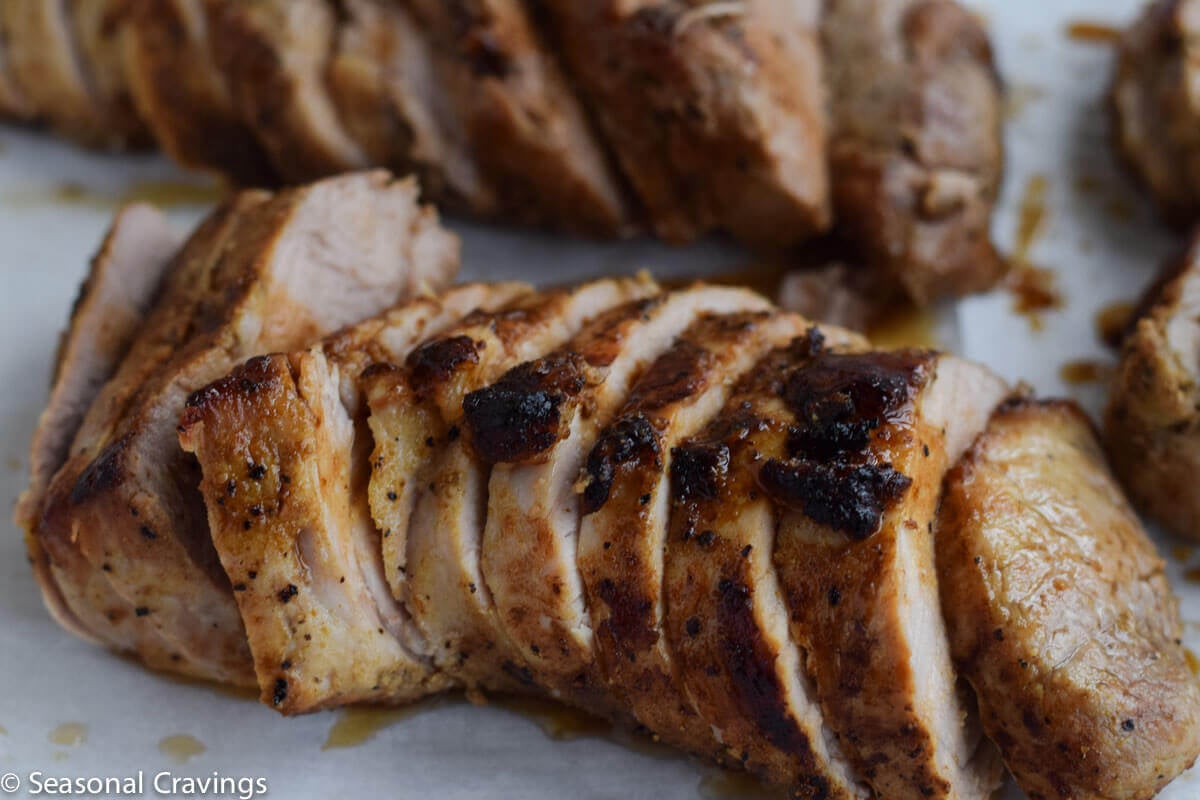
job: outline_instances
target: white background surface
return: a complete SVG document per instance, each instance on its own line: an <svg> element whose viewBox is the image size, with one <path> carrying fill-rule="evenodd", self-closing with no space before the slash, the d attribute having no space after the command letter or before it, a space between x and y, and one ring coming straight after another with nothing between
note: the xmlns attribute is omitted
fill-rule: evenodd
<svg viewBox="0 0 1200 800"><path fill-rule="evenodd" d="M177 775L266 776L273 797L340 797L376 794L399 798L607 798L668 800L733 795L714 788L713 771L685 759L636 751L601 736L554 742L536 718L499 709L475 709L460 701L424 707L357 747L322 751L336 713L285 720L253 701L159 677L60 632L45 613L8 511L26 480L27 442L44 401L53 349L86 264L120 196L141 181L178 179L172 168L153 158L117 159L89 156L47 138L0 129L0 472L0 703L0 772L41 770L55 775L121 775L170 769ZM1103 98L1112 58L1109 46L1068 40L1066 23L1079 20L1124 23L1136 12L1138 0L995 0L977 4L989 23L1010 91L1009 162L1005 201L996 217L995 237L1006 250L1014 239L1021 195L1031 175L1047 175L1050 218L1030 255L1035 263L1054 270L1067 303L1035 334L1004 291L965 302L946 313L958 316L961 351L1049 394L1074 393L1094 412L1103 398L1097 387L1066 387L1058 377L1063 363L1080 358L1112 359L1094 335L1095 312L1116 299L1132 299L1178 241L1156 224L1144 200L1126 184L1107 147L1107 111ZM660 274L732 269L746 261L738 252L714 244L675 252L644 243L598 246L519 236L451 223L465 234L466 278L518 277L556 282L648 266ZM1176 542L1161 542L1190 622L1187 643L1200 653L1200 589L1181 580L1185 564ZM207 750L181 766L158 750L162 737L193 735ZM1161 796L1169 800L1200 798L1200 774L1182 777ZM86 740L75 746L56 745L49 736L60 724L86 724ZM58 203L55 190L67 182L88 188L81 201ZM181 225L198 219L202 207L173 209ZM1083 191L1080 181L1100 187Z"/></svg>

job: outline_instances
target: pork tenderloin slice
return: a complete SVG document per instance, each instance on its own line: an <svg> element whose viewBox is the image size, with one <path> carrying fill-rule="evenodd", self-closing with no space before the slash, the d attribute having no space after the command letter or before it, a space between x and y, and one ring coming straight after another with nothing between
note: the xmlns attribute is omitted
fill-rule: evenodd
<svg viewBox="0 0 1200 800"><path fill-rule="evenodd" d="M936 540L944 610L956 663L977 693L984 729L1000 747L1009 769L1032 799L1090 798L1119 799L1150 798L1194 762L1200 750L1200 694L1180 642L1183 624L1157 552L1108 469L1090 421L1074 403L1017 397L997 410L987 428L948 476Z"/></svg>
<svg viewBox="0 0 1200 800"><path fill-rule="evenodd" d="M486 179L496 192L499 215L514 221L599 236L614 236L627 230L629 213L620 185L582 107L524 3L519 0L409 0L428 39L450 57L441 63L443 86L453 92L454 111L463 118L470 147Z"/></svg>
<svg viewBox="0 0 1200 800"><path fill-rule="evenodd" d="M1178 535L1200 541L1200 495L1196 492L1195 476L1200 473L1200 239L1194 240L1183 257L1148 294L1142 314L1125 339L1105 416L1105 441L1114 469L1130 497L1139 508Z"/></svg>
<svg viewBox="0 0 1200 800"><path fill-rule="evenodd" d="M621 407L639 373L656 360L700 315L766 311L771 306L762 296L744 289L700 286L632 302L597 317L574 338L543 358L518 366L495 383L468 396L464 405L467 438L483 461L492 465L480 561L483 580L489 589L504 629L523 657L537 684L557 696L607 713L617 708L597 667L584 587L576 561L581 517L580 478L588 454L599 433ZM530 580L530 569L536 569L537 580Z"/></svg>
<svg viewBox="0 0 1200 800"><path fill-rule="evenodd" d="M1003 263L991 244L989 229L1003 168L1001 89L987 34L971 12L951 0L833 0L826 4L822 27L833 121L830 156L836 224L846 240L855 243L863 260L921 304L992 287L1003 274Z"/></svg>
<svg viewBox="0 0 1200 800"><path fill-rule="evenodd" d="M382 0L344 0L345 17L339 31L337 51L329 65L329 87L347 131L362 147L372 162L402 171L415 171L427 196L437 199L441 207L484 214L494 213L494 194L483 183L476 160L467 142L464 122L447 108L453 92L439 82L439 75L448 72L449 59L425 38L417 22L403 5Z"/></svg>
<svg viewBox="0 0 1200 800"><path fill-rule="evenodd" d="M487 507L487 471L465 466L448 503L458 500L432 528L414 514L427 494L437 494L434 479L445 463L454 466L461 429L464 397L490 383L516 364L544 355L575 335L590 317L607 309L660 291L652 281L641 279L601 280L570 290L528 294L498 313L478 313L413 351L403 367L371 367L363 381L371 412L369 421L376 445L372 458L370 495L373 518L383 534L384 565L393 594L404 601L424 635L413 648L430 655L438 666L472 686L521 690L526 682L514 679L521 659L511 653L476 573L482 526L463 523L473 509ZM468 659L462 659L441 639L429 636L432 631L455 630ZM456 578L452 584L436 578L448 574Z"/></svg>
<svg viewBox="0 0 1200 800"><path fill-rule="evenodd" d="M440 230L431 211L418 207L412 182L394 182L384 173L363 173L288 191L268 200L256 192L242 198L227 232L212 247L184 253L191 263L181 265L119 369L84 419L70 458L52 482L41 528L62 540L75 542L97 570L106 564L115 589L182 651L191 668L217 679L253 684L250 656L233 595L210 538L200 494L198 465L178 449L175 428L188 395L255 353L294 348L410 294L424 275L435 281L451 271L457 256L457 242Z"/></svg>
<svg viewBox="0 0 1200 800"><path fill-rule="evenodd" d="M182 166L214 172L242 186L273 185L279 181L265 149L235 110L229 88L212 55L205 4L211 0L131 0L122 35L125 77L139 116L145 120L159 148Z"/></svg>
<svg viewBox="0 0 1200 800"><path fill-rule="evenodd" d="M701 315L637 380L619 414L601 431L585 463L578 559L594 636L595 658L609 690L642 726L672 745L696 753L720 757L720 749L706 720L699 716L683 691L664 630L663 561L670 507L669 473L673 448L706 425L723 407L735 383L767 353L804 332L810 323L799 316L775 312Z"/></svg>
<svg viewBox="0 0 1200 800"><path fill-rule="evenodd" d="M799 371L824 347L863 349L867 342L853 334L832 327L826 335L814 327L805 335L767 354L732 390L722 410L706 428L673 450L671 466L671 507L663 570L664 634L675 665L676 683L710 729L722 761L739 765L771 783L785 786L801 798L866 798L869 794L832 734L803 661L804 649L789 637L788 609L772 557L777 524L776 510L756 481L762 462L786 451L787 431L795 422L792 412L779 396L779 387L789 374Z"/></svg>
<svg viewBox="0 0 1200 800"><path fill-rule="evenodd" d="M27 120L32 116L33 112L23 92L16 81L9 53L11 46L8 41L9 34L8 25L4 14L0 11L0 117L15 120Z"/></svg>
<svg viewBox="0 0 1200 800"><path fill-rule="evenodd" d="M37 532L46 491L55 473L69 456L71 442L96 395L120 363L152 305L181 241L160 212L142 204L120 210L93 261L73 308L69 324L59 344L50 396L33 434L30 458L30 484L18 500L13 519L23 529L32 567L51 615L66 629L89 640L118 642L118 646L132 649L137 635L132 631L118 633L117 628L149 628L145 625L132 624L132 610L112 593L103 574L98 574L74 547L56 548L56 560L43 548ZM110 595L98 603L90 591Z"/></svg>
<svg viewBox="0 0 1200 800"><path fill-rule="evenodd" d="M327 83L327 69L335 48L338 22L333 6L325 0L207 0L210 47L231 91L234 106L244 122L258 135L279 174L289 182L302 182L368 166L367 155L350 136L340 118Z"/></svg>
<svg viewBox="0 0 1200 800"><path fill-rule="evenodd" d="M827 228L830 220L826 158L826 127L818 35L819 1L749 0L737 3L642 0L549 0L545 2L562 54L659 237L683 242L720 228L755 245L790 245Z"/></svg>
<svg viewBox="0 0 1200 800"><path fill-rule="evenodd" d="M472 285L449 291L444 297L426 296L348 329L305 351L256 358L193 396L180 422L180 443L198 458L204 477L201 485L214 544L230 579L247 633L263 702L290 715L351 703L404 703L448 687L449 682L404 646L411 620L391 595L383 574L379 534L370 518L367 491L371 442L357 378L370 357L402 360L416 343L450 325L474 309L506 301L513 287Z"/></svg>
<svg viewBox="0 0 1200 800"><path fill-rule="evenodd" d="M953 669L945 627L938 608L933 532L944 474L986 424L990 413L1009 391L1004 382L981 365L925 351L903 350L889 353L820 354L780 386L780 399L791 406L799 422L788 438L788 455L767 461L758 475L763 488L787 513L781 514L773 557L789 609L793 641L803 650L827 721L859 774L878 794L890 798L988 798L1000 781L1000 768L993 749L985 740Z"/></svg>
<svg viewBox="0 0 1200 800"><path fill-rule="evenodd" d="M102 111L93 95L76 49L67 0L8 0L0 6L0 14L5 32L7 64L9 75L28 104L33 116L48 122L59 134L87 145L114 146L119 144L106 125Z"/></svg>
<svg viewBox="0 0 1200 800"><path fill-rule="evenodd" d="M936 538L942 600L956 663L977 694L985 732L998 744L1008 766L1029 796L1057 800L1084 797L1129 800L1152 797L1200 755L1200 693L1179 642L1182 630L1177 601L1164 574L1162 561L1107 467L1090 422L1078 407L1066 401L1038 402L1019 397L997 410L986 430L949 475Z"/></svg>
<svg viewBox="0 0 1200 800"><path fill-rule="evenodd" d="M149 131L135 107L126 77L122 38L129 14L130 0L68 0L67 7L82 68L113 143L129 147L148 148L152 143Z"/></svg>
<svg viewBox="0 0 1200 800"><path fill-rule="evenodd" d="M1200 72L1197 66L1200 25L1200 3L1195 0L1158 0L1147 5L1139 19L1129 27L1120 40L1110 97L1114 116L1114 138L1117 149L1145 185L1168 221L1181 228L1189 228L1200 216Z"/></svg>

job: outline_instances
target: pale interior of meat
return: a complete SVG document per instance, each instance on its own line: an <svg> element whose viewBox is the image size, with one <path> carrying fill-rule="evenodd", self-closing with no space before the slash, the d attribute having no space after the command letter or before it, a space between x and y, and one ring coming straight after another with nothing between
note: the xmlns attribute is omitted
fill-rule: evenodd
<svg viewBox="0 0 1200 800"><path fill-rule="evenodd" d="M1178 302L1166 325L1166 333L1167 343L1178 359L1180 365L1194 381L1200 381L1200 268L1193 267L1186 272L1181 279Z"/></svg>

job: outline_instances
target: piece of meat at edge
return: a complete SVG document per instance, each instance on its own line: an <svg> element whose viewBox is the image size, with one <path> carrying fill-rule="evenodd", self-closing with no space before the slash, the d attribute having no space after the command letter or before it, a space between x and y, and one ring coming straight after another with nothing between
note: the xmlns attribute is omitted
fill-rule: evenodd
<svg viewBox="0 0 1200 800"><path fill-rule="evenodd" d="M32 116L46 121L59 134L88 146L115 147L122 143L113 137L93 96L77 52L65 0L7 0L0 8L0 24L4 26L8 75L27 102Z"/></svg>
<svg viewBox="0 0 1200 800"><path fill-rule="evenodd" d="M462 448L463 397L500 377L510 367L554 349L573 336L590 317L606 309L660 291L654 282L640 278L596 281L576 288L525 297L497 314L477 314L412 353L404 369L375 368L366 383L376 444L371 485L372 512L384 539L384 560L394 593L403 599L424 634L423 647L441 669L454 675L472 689L530 691L533 683L500 626L478 564L487 494L488 467ZM452 487L439 475L447 469L457 470Z"/></svg>
<svg viewBox="0 0 1200 800"><path fill-rule="evenodd" d="M148 149L153 143L149 130L139 115L131 96L125 70L123 36L129 0L68 0L67 7L81 67L103 120L103 124L113 142L125 148Z"/></svg>
<svg viewBox="0 0 1200 800"><path fill-rule="evenodd" d="M924 351L901 351L855 355L822 354L780 387L781 397L803 422L789 435L789 457L764 463L758 481L781 509L774 559L789 609L792 639L802 648L827 721L859 774L880 795L899 800L928 797L985 798L1000 784L1000 766L993 747L983 738L971 705L954 671L939 606L933 531L944 475L987 422L991 411L1008 395L1008 386L985 367L951 356Z"/></svg>
<svg viewBox="0 0 1200 800"><path fill-rule="evenodd" d="M815 329L766 355L735 387L720 414L705 429L674 449L671 470L671 507L663 573L664 631L675 661L678 683L720 743L724 758L802 798L861 798L868 794L829 731L802 661L803 651L789 638L787 611L771 557L777 517L770 501L757 485L758 462L783 450L791 413L777 397L776 385L826 347L859 349L868 346L860 337L832 328L829 343L819 328Z"/></svg>
<svg viewBox="0 0 1200 800"><path fill-rule="evenodd" d="M766 312L771 306L761 295L741 288L699 286L630 303L599 316L562 347L539 360L518 366L492 385L468 396L464 405L467 438L476 453L492 466L480 559L481 571L507 635L517 646L536 683L557 697L610 715L624 709L614 702L596 662L584 588L576 561L582 507L577 485L595 438L626 400L632 382L702 313ZM538 580L528 580L531 564L536 567Z"/></svg>
<svg viewBox="0 0 1200 800"><path fill-rule="evenodd" d="M669 473L673 448L708 424L723 407L734 385L771 350L804 333L811 323L795 314L758 312L742 314L702 316L638 378L621 410L599 435L585 464L582 497L584 515L580 525L578 561L593 630L596 661L609 691L643 726L674 747L724 760L709 724L698 715L679 683L675 663L664 632L663 559L670 506Z"/></svg>
<svg viewBox="0 0 1200 800"><path fill-rule="evenodd" d="M132 609L111 592L103 575L98 575L73 547L59 552L59 559L70 563L56 567L41 545L37 533L46 490L55 473L68 457L71 443L91 403L121 361L148 312L182 242L162 214L149 206L133 205L119 211L91 265L72 310L68 326L59 342L49 400L36 425L30 449L30 484L19 498L14 514L15 523L24 530L29 557L48 611L66 630L93 641L113 640L108 631L116 626L111 617L133 618ZM99 603L88 597L89 591L111 595Z"/></svg>
<svg viewBox="0 0 1200 800"><path fill-rule="evenodd" d="M1200 501L1193 478L1200 473L1200 348L1200 241L1195 238L1176 264L1171 265L1143 303L1144 310L1125 339L1105 415L1105 442L1113 467L1136 506L1178 535L1200 541Z"/></svg>
<svg viewBox="0 0 1200 800"><path fill-rule="evenodd" d="M1155 795L1200 755L1200 693L1179 640L1182 633L1178 604L1165 577L1163 563L1109 471L1090 421L1074 403L1018 398L1004 405L949 476L937 536L942 602L958 667L976 690L985 731L1000 747L1008 766L1031 799L1088 798L1144 800Z"/></svg>
<svg viewBox="0 0 1200 800"><path fill-rule="evenodd" d="M380 536L371 519L367 497L371 441L365 422L365 400L356 386L360 371L374 358L402 361L412 347L475 309L503 304L522 286L472 284L449 291L444 297L424 296L339 333L308 350L256 358L193 396L180 422L180 444L199 458L204 477L202 484L213 542L231 581L247 633L263 702L288 715L354 703L406 703L449 687L450 681L405 647L405 628L414 624L389 591L382 569Z"/></svg>
<svg viewBox="0 0 1200 800"><path fill-rule="evenodd" d="M518 0L409 0L428 40L450 57L438 66L455 74L439 76L443 86L453 93L452 106L464 122L470 147L487 182L496 191L500 218L592 236L611 237L628 232L630 214L620 181L582 106L526 5Z"/></svg>
<svg viewBox="0 0 1200 800"><path fill-rule="evenodd" d="M10 120L27 121L32 117L33 113L23 93L17 84L11 72L8 53L10 47L7 41L8 36L7 25L3 13L0 13L0 117Z"/></svg>
<svg viewBox="0 0 1200 800"><path fill-rule="evenodd" d="M431 42L405 6L385 0L345 0L346 15L340 27L337 51L329 64L329 86L345 127L373 162L398 170L416 172L426 197L435 198L442 211L461 211L484 217L495 215L497 197L481 176L479 162L467 139L466 124L453 106L458 93L453 84L460 78L453 57Z"/></svg>
<svg viewBox="0 0 1200 800"><path fill-rule="evenodd" d="M1004 265L992 246L989 229L1003 166L1001 90L986 32L968 10L949 0L834 0L826 5L822 26L833 126L829 153L838 233L857 248L864 261L920 304L991 288L1003 275Z"/></svg>
<svg viewBox="0 0 1200 800"><path fill-rule="evenodd" d="M1162 214L1172 225L1186 230L1200 217L1200 134L1195 133L1200 122L1200 106L1193 88L1196 81L1197 35L1200 30L1200 4L1194 0L1159 0L1148 5L1140 17L1125 31L1118 45L1116 66L1110 91L1114 145L1120 155L1150 193Z"/></svg>
<svg viewBox="0 0 1200 800"><path fill-rule="evenodd" d="M457 242L438 228L433 213L416 205L416 187L410 182L394 182L385 173L363 173L285 192L242 215L217 254L210 254L195 281L176 284L180 291L167 293L118 372L84 421L72 456L53 482L42 528L78 545L96 569L106 564L112 585L191 660L190 668L208 670L212 678L252 682L249 654L236 605L208 534L195 462L179 450L174 427L189 392L224 374L238 361L258 352L295 347L410 293L424 275L434 282L445 278L457 264Z"/></svg>
<svg viewBox="0 0 1200 800"><path fill-rule="evenodd" d="M327 69L336 44L338 20L334 8L324 0L205 0L210 43L216 64L225 75L237 111L263 144L276 170L286 181L303 182L367 166L367 156L345 129L329 91Z"/></svg>
<svg viewBox="0 0 1200 800"><path fill-rule="evenodd" d="M129 0L122 35L125 74L131 96L140 116L145 120L159 149L183 166L215 173L235 184L245 186L275 186L279 181L265 149L234 109L231 93L211 54L205 0Z"/></svg>
<svg viewBox="0 0 1200 800"><path fill-rule="evenodd" d="M693 4L676 0L547 0L543 3L559 50L659 237L673 242L688 241L721 229L753 245L788 246L827 229L830 223L825 114L818 35L820 3L815 0Z"/></svg>

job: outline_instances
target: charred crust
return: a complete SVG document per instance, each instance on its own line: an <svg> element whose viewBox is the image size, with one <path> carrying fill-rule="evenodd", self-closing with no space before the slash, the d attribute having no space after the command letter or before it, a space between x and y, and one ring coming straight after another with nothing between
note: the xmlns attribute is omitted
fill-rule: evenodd
<svg viewBox="0 0 1200 800"><path fill-rule="evenodd" d="M719 582L717 612L723 661L737 702L747 719L751 721L771 744L787 753L800 754L807 752L807 742L788 711L782 696L782 689L774 668L775 660L770 647L763 641L761 631L754 616L752 591L739 580L724 579Z"/></svg>
<svg viewBox="0 0 1200 800"><path fill-rule="evenodd" d="M413 387L418 389L431 384L446 382L463 364L477 364L479 360L479 342L467 336L456 336L431 341L419 347L409 355L406 362Z"/></svg>
<svg viewBox="0 0 1200 800"><path fill-rule="evenodd" d="M285 604L291 601L298 593L298 587L290 583L278 592L278 598L280 602Z"/></svg>
<svg viewBox="0 0 1200 800"><path fill-rule="evenodd" d="M600 632L608 635L619 653L625 654L631 661L635 660L637 652L648 649L658 641L658 632L645 624L653 607L653 601L639 593L630 591L628 587L605 578L598 585L598 597L609 607L610 615L599 627Z"/></svg>
<svg viewBox="0 0 1200 800"><path fill-rule="evenodd" d="M710 351L688 340L682 340L675 343L670 350L656 361L653 368L642 378L628 400L629 406L644 409L660 409L695 395L704 390L714 356Z"/></svg>
<svg viewBox="0 0 1200 800"><path fill-rule="evenodd" d="M272 705L277 707L283 704L287 700L289 685L287 679L282 677L276 679L273 689L272 698Z"/></svg>
<svg viewBox="0 0 1200 800"><path fill-rule="evenodd" d="M109 492L122 484L125 477L125 458L133 434L128 434L108 444L80 475L72 489L69 502L76 505L84 503L96 496Z"/></svg>
<svg viewBox="0 0 1200 800"><path fill-rule="evenodd" d="M535 682L532 673L528 667L519 665L510 660L506 660L502 665L502 671L519 684L526 687L531 687L535 686Z"/></svg>
<svg viewBox="0 0 1200 800"><path fill-rule="evenodd" d="M887 465L831 463L827 464L801 459L780 460L772 459L759 471L759 483L773 500L783 505L801 511L815 521L860 540L866 538L878 530L887 509L904 495L912 483L911 479Z"/></svg>
<svg viewBox="0 0 1200 800"><path fill-rule="evenodd" d="M695 500L716 500L730 469L731 453L726 444L697 444L674 448L672 452L671 475L672 495L677 501L684 502Z"/></svg>
<svg viewBox="0 0 1200 800"><path fill-rule="evenodd" d="M831 354L822 352L806 368L793 371L784 384L783 398L798 421L789 437L789 448L793 454L801 453L808 457L825 459L844 453L863 450L869 445L873 431L885 424L909 403L912 391L923 373L921 358L904 353Z"/></svg>
<svg viewBox="0 0 1200 800"><path fill-rule="evenodd" d="M594 513L602 508L610 496L612 485L620 468L629 463L650 463L661 467L661 448L659 432L643 414L636 414L620 420L606 429L589 454L586 466L588 482L583 494L582 503L584 515Z"/></svg>
<svg viewBox="0 0 1200 800"><path fill-rule="evenodd" d="M545 358L516 367L493 385L468 394L464 401L464 424L477 454L489 463L513 463L531 459L551 448L565 435L563 406L586 387L586 365L578 354L568 353Z"/></svg>

